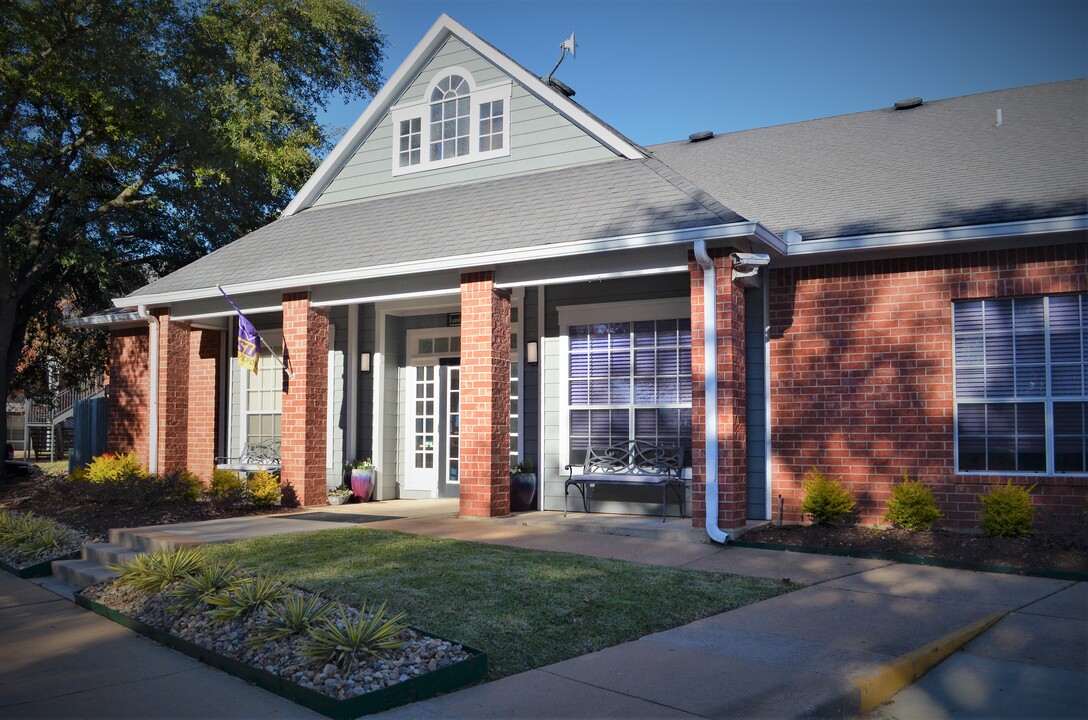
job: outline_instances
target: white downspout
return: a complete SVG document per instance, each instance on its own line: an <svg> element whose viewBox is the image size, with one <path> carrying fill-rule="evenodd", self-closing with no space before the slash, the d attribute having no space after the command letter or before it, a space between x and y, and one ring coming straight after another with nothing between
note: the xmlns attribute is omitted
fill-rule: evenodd
<svg viewBox="0 0 1088 720"><path fill-rule="evenodd" d="M158 433L159 401L158 397L159 383L159 322L157 317L148 313L145 305L138 305L137 310L140 317L147 320L149 324L149 376L150 380L148 469L151 474L158 474Z"/></svg>
<svg viewBox="0 0 1088 720"><path fill-rule="evenodd" d="M705 485L706 529L708 535L713 541L724 544L728 542L730 536L719 528L718 487L718 414L716 284L714 264L707 253L705 240L697 240L694 245L694 253L698 264L703 270L704 369L705 381L705 455L706 481Z"/></svg>

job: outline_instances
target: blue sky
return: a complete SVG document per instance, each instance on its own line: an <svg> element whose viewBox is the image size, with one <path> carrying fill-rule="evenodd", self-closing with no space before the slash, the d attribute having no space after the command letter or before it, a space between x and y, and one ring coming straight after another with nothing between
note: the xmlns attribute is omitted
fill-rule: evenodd
<svg viewBox="0 0 1088 720"><path fill-rule="evenodd" d="M577 90L576 100L638 143L646 145L685 138L689 133L709 129L719 133L887 107L902 98L918 96L930 100L1088 75L1088 2L1077 0L641 0L591 0L540 2L536 0L373 0L367 3L389 40L383 75L390 76L443 11L538 75L546 75L560 55L559 45L573 30L577 35L577 57L565 59L555 76ZM365 108L366 100L345 105L335 99L322 119L327 124L346 129Z"/></svg>

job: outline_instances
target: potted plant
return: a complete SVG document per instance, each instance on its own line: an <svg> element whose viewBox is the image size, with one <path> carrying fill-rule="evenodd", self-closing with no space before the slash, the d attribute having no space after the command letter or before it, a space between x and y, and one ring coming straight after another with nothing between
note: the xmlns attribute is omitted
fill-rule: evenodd
<svg viewBox="0 0 1088 720"><path fill-rule="evenodd" d="M352 489L342 486L327 492L327 500L329 505L341 505L345 503L353 496Z"/></svg>
<svg viewBox="0 0 1088 720"><path fill-rule="evenodd" d="M350 473L350 484L352 493L359 498L361 502L368 502L374 489L374 467L370 458L363 460L355 460L349 463Z"/></svg>
<svg viewBox="0 0 1088 720"><path fill-rule="evenodd" d="M532 460L525 460L512 465L511 474L510 501L512 511L525 511L535 509L535 497L537 490L537 478L535 472L535 466Z"/></svg>

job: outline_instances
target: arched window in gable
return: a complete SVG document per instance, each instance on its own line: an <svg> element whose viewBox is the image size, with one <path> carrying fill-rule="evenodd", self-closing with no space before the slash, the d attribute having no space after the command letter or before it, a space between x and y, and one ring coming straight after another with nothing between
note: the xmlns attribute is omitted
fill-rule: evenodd
<svg viewBox="0 0 1088 720"><path fill-rule="evenodd" d="M430 83L413 100L405 99L391 110L392 140L392 175L397 176L503 157L510 155L510 106L513 84L507 78L480 85L467 69L453 65L435 73Z"/></svg>
<svg viewBox="0 0 1088 720"><path fill-rule="evenodd" d="M470 123L471 101L469 86L462 76L454 74L443 78L435 87L431 94L430 103L430 161L436 161L466 155L470 152Z"/></svg>

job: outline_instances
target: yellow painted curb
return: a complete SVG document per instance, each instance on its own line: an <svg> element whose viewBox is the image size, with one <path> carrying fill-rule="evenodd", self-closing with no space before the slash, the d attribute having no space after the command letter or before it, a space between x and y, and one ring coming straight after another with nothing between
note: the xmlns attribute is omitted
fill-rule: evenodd
<svg viewBox="0 0 1088 720"><path fill-rule="evenodd" d="M922 676L931 668L942 661L965 644L995 624L1006 615L1007 611L997 611L984 618L957 630L927 645L906 654L882 666L872 675L862 678L855 678L852 683L860 689L860 712L864 713L881 704Z"/></svg>

